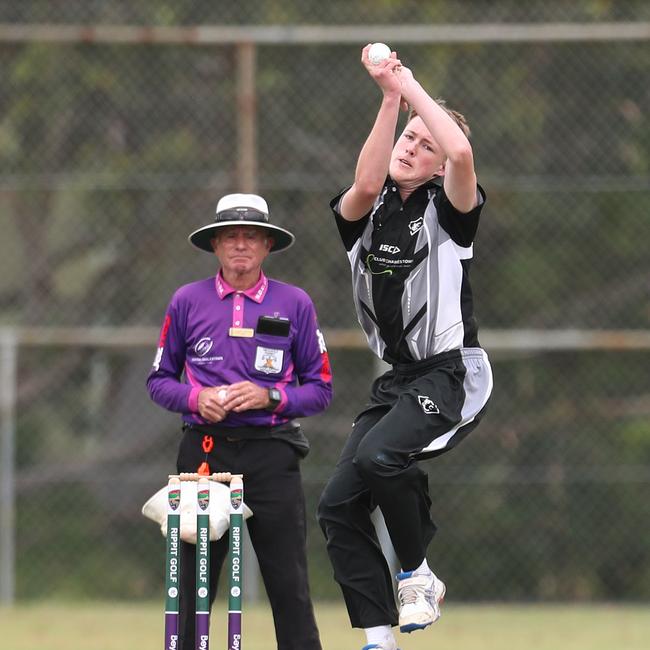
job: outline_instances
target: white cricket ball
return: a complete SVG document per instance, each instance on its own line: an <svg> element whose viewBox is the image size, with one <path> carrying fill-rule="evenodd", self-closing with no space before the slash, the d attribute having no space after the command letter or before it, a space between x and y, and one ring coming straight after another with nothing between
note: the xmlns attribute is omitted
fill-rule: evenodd
<svg viewBox="0 0 650 650"><path fill-rule="evenodd" d="M377 65L386 59L390 58L391 52L390 48L386 44L379 42L372 44L368 52L368 59L372 65Z"/></svg>
<svg viewBox="0 0 650 650"><path fill-rule="evenodd" d="M224 389L222 389L218 391L217 397L218 401L222 404L226 401L227 397L227 391Z"/></svg>

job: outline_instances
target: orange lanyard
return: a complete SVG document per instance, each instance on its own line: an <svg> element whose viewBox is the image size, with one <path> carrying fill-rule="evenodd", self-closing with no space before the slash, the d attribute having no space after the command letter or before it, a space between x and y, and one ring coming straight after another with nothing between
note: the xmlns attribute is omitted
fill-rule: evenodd
<svg viewBox="0 0 650 650"><path fill-rule="evenodd" d="M202 442L202 448L206 455L205 460L202 462L197 471L198 474L203 475L210 476L210 470L209 465L207 461L207 456L212 450L214 446L214 441L212 436L208 435L204 435Z"/></svg>

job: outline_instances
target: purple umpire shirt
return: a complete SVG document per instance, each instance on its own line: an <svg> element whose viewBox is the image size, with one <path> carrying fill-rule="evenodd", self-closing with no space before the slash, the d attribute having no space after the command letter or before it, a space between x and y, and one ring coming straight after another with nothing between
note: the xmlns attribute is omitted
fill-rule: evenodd
<svg viewBox="0 0 650 650"><path fill-rule="evenodd" d="M238 291L229 286L219 272L217 276L182 286L175 292L167 309L152 370L147 381L149 393L155 402L168 410L181 413L186 424L210 424L198 414L198 395L203 387L226 385L247 380L266 388L277 387L283 398L274 411L250 410L239 413L231 412L218 426L231 427L263 427L283 425L293 418L312 415L324 410L330 402L332 394L331 370L328 355L312 301L305 291L295 286L269 279L262 272L258 283L247 291Z"/></svg>

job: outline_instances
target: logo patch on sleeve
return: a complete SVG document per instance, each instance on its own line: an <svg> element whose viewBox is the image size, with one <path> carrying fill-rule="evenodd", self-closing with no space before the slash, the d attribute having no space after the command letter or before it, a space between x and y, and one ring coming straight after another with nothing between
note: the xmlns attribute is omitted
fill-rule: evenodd
<svg viewBox="0 0 650 650"><path fill-rule="evenodd" d="M153 367L155 371L159 370L162 359L164 348L160 346L157 350L153 363Z"/></svg>
<svg viewBox="0 0 650 650"><path fill-rule="evenodd" d="M256 350L255 369L266 374L279 374L282 370L284 350L275 349L258 346Z"/></svg>
<svg viewBox="0 0 650 650"><path fill-rule="evenodd" d="M316 334L319 346L319 349L320 353L323 353L327 351L327 350L324 337L320 329L316 328Z"/></svg>

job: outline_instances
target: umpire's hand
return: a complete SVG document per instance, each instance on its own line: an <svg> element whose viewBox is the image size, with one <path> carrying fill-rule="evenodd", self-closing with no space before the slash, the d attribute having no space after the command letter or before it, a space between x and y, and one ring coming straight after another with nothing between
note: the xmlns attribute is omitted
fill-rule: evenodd
<svg viewBox="0 0 650 650"><path fill-rule="evenodd" d="M198 397L198 407L201 417L208 421L216 423L222 421L227 415L227 411L224 407L223 400L224 387L209 387L201 390Z"/></svg>
<svg viewBox="0 0 650 650"><path fill-rule="evenodd" d="M246 410L263 409L269 406L270 402L268 390L257 385L249 381L243 381L229 385L226 389L225 399L222 403L223 408L227 411L241 412Z"/></svg>

